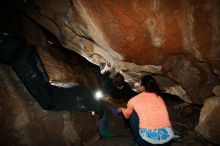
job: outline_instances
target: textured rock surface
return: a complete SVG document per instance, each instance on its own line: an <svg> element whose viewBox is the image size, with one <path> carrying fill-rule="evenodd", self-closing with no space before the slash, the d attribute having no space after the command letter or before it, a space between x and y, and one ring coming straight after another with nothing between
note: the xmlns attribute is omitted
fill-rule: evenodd
<svg viewBox="0 0 220 146"><path fill-rule="evenodd" d="M80 70L79 64L69 51L75 51L89 61L99 66L104 62L110 62L114 68L122 70L127 80L137 80L142 75L146 73L153 73L163 89L167 92L177 95L186 102L190 102L202 105L206 98L213 96L213 92L217 97L220 83L220 25L220 0L181 0L177 1L171 0L128 0L124 1L112 0L27 0L23 1L19 0L19 5L14 5L15 1L9 1L9 5L5 7L1 4L5 8L0 10L7 10L0 13L1 22L0 27L0 31L12 32L20 34L26 38L28 44L32 44L38 47L38 51L48 72L51 82L58 84L81 84L95 88L97 87L96 77L94 73L86 74L92 70L87 66ZM1 144L13 145L14 140L19 145L47 145L45 141L54 145L79 145L79 141L87 143L97 140L97 129L91 129L91 124L96 125L95 119L91 121L94 123L86 123L90 119L90 115L66 112L57 113L42 111L34 101L30 100L30 96L17 78L6 66L1 67L1 80L0 93L1 97L0 108L1 112L0 116L2 129L0 133L1 137L0 140ZM200 134L210 141L217 143L218 142L216 131L219 121L212 113L217 113L219 106L210 99L205 105L201 114L200 123L197 127ZM180 125L192 133L186 134L186 137L191 138L186 145L194 144L196 135L192 132L195 128L188 130L185 122L191 120L184 117L173 126ZM56 36L62 46L69 50L64 51L56 46L56 41L45 36L44 29L46 29ZM191 116L192 109L187 107L184 115ZM94 131L94 137L90 137L87 132Z"/></svg>
<svg viewBox="0 0 220 146"><path fill-rule="evenodd" d="M220 138L219 140L220 134L220 124L219 126L220 121L220 117L218 116L220 111L220 97L212 97L208 99L205 102L200 114L199 123L196 127L196 131L202 135L203 137L211 142L218 144L220 144Z"/></svg>
<svg viewBox="0 0 220 146"><path fill-rule="evenodd" d="M50 146L73 145L90 144L95 142L99 138L98 123L99 115L93 116L89 113L69 112L55 112L42 110L42 109L28 92L21 82L10 67L5 65L0 64L0 82L1 80L0 93L1 96L0 101L0 118L1 122L0 124L1 128L0 135L0 145L5 145L9 146L20 145L24 146L25 145L31 146L40 145L44 146L48 145Z"/></svg>
<svg viewBox="0 0 220 146"><path fill-rule="evenodd" d="M64 86L81 85L89 87L92 91L98 90L100 86L99 83L99 77L97 76L99 73L99 68L86 60L86 59L74 52L61 47L62 46L50 45L49 46L42 48L42 47L37 49L49 76L49 81L50 79L51 83L59 86Z"/></svg>
<svg viewBox="0 0 220 146"><path fill-rule="evenodd" d="M202 104L204 99L211 96L213 87L219 83L220 67L219 69L220 59L220 15L219 0L204 0L200 1L182 0L178 1L168 0L144 0L136 1L130 0L126 1L106 0L77 0L73 1L61 0L52 0L48 1L42 0L24 2L26 7L26 14L30 16L37 22L54 34L63 46L67 48L75 51L93 63L99 65L103 62L110 62L114 68L123 70L127 79L131 79L138 76L138 77L146 73L162 74L166 78L173 81L173 85L166 89L171 91L186 101Z"/></svg>

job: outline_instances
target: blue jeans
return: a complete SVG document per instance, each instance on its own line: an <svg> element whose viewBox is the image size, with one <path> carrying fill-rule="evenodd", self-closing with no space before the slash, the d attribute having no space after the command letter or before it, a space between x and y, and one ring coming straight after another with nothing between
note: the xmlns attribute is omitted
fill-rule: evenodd
<svg viewBox="0 0 220 146"><path fill-rule="evenodd" d="M159 144L157 145L146 142L148 141L143 140L139 133L139 120L138 116L136 112L133 112L130 117L129 119L131 131L132 133L133 140L141 146L170 146L171 144L170 142L163 144Z"/></svg>

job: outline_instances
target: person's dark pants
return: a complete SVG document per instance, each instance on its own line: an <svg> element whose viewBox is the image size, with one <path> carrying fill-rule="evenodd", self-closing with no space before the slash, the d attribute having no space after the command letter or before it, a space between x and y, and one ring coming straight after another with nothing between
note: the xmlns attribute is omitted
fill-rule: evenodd
<svg viewBox="0 0 220 146"><path fill-rule="evenodd" d="M133 138L133 140L141 146L170 146L171 144L171 142L170 142L163 144L156 144L158 145L149 143L147 141L143 140L139 133L139 120L138 116L136 112L133 112L130 117L129 120L132 134Z"/></svg>

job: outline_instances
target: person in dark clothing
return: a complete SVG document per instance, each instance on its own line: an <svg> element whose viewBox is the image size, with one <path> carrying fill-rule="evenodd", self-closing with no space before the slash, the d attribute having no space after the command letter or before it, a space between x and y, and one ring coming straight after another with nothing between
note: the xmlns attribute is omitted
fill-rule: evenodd
<svg viewBox="0 0 220 146"><path fill-rule="evenodd" d="M118 73L116 73L112 79L108 76L110 76L110 72L109 71L102 75L101 76L101 82L102 86L107 93L108 94L113 98L116 99L122 99L127 101L132 97L136 95L138 94L134 91L132 89L128 83L124 81L124 78L122 74Z"/></svg>
<svg viewBox="0 0 220 146"><path fill-rule="evenodd" d="M101 74L101 84L104 91L110 96L114 99L120 101L120 100L124 100L126 102L131 98L136 95L139 94L133 90L127 82L125 82L123 74L117 73L111 79L110 76L111 72L109 71L105 72L107 73ZM100 125L102 125L102 129L101 127L100 130L101 136L102 134L102 133L111 133L110 131L106 130L106 127L108 122L108 118L107 113L104 112L104 116L102 117L100 121ZM128 128L130 128L129 120L128 120L122 115L121 115L123 119L125 127ZM106 134L103 134L104 135Z"/></svg>

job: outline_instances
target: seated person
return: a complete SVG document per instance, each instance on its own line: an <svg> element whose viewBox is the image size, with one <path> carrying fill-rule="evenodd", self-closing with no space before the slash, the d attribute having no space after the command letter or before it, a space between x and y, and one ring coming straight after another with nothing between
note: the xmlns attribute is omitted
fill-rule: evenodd
<svg viewBox="0 0 220 146"><path fill-rule="evenodd" d="M132 131L132 134L135 139L136 143L137 142L142 146L158 145L162 146L163 145L165 146L170 145L171 139L173 138L174 134L167 109L167 107L165 103L161 97L161 93L157 83L153 76L148 75L142 76L140 90L143 92L133 97L128 101L127 107L125 108L122 107L118 109L121 113L122 112L125 117L130 120L131 127Z"/></svg>

